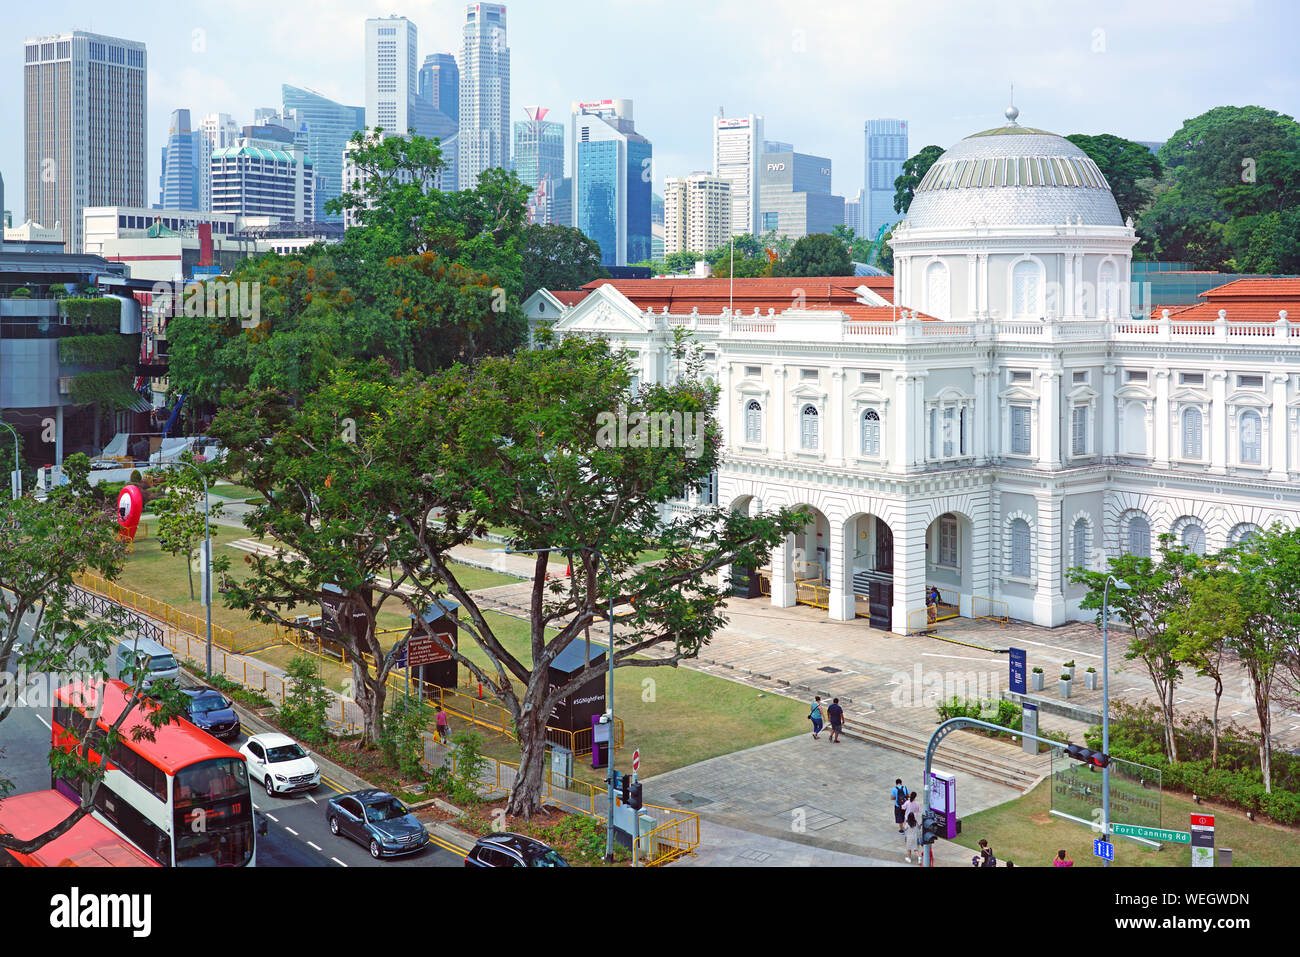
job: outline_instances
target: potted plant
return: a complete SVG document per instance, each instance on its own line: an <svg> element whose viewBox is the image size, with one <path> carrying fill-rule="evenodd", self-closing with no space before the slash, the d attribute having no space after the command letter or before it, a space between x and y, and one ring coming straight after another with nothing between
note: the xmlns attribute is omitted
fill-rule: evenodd
<svg viewBox="0 0 1300 957"><path fill-rule="evenodd" d="M1063 699L1067 699L1071 697L1072 675L1065 673L1060 674L1059 689L1059 696Z"/></svg>
<svg viewBox="0 0 1300 957"><path fill-rule="evenodd" d="M30 288L23 286L25 287L19 287L11 293L11 298L27 299L31 298L32 294Z"/></svg>
<svg viewBox="0 0 1300 957"><path fill-rule="evenodd" d="M1044 670L1040 667L1034 667L1031 671L1031 690L1042 692L1044 681Z"/></svg>
<svg viewBox="0 0 1300 957"><path fill-rule="evenodd" d="M1063 671L1068 674L1069 678L1072 679L1074 675L1076 665L1074 661L1070 660L1063 664Z"/></svg>
<svg viewBox="0 0 1300 957"><path fill-rule="evenodd" d="M1097 686L1097 673L1095 668L1090 666L1086 669L1085 676L1085 685L1088 690L1096 690Z"/></svg>

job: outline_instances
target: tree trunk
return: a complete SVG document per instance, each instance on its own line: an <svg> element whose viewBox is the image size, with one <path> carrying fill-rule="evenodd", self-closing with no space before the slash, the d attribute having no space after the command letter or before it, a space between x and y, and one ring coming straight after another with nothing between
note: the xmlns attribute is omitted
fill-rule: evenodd
<svg viewBox="0 0 1300 957"><path fill-rule="evenodd" d="M362 727L363 741L368 745L377 744L383 729L383 712L386 695L386 689L383 683L377 680L371 675L364 661L354 656L351 663L352 667L354 698L362 713Z"/></svg>
<svg viewBox="0 0 1300 957"><path fill-rule="evenodd" d="M1271 715L1269 711L1268 693L1257 685L1256 692L1257 711L1261 734L1260 741L1260 748L1261 770L1266 794L1271 794Z"/></svg>
<svg viewBox="0 0 1300 957"><path fill-rule="evenodd" d="M187 562L187 570L189 589L190 602L194 601L193 574L193 549L189 549L186 554Z"/></svg>
<svg viewBox="0 0 1300 957"><path fill-rule="evenodd" d="M507 809L507 814L520 815L527 819L541 810L545 780L546 730L550 709L543 707L548 687L547 673L545 669L534 674L524 701L521 714L517 716L516 723L521 753L519 768Z"/></svg>
<svg viewBox="0 0 1300 957"><path fill-rule="evenodd" d="M1174 698L1176 685L1171 681L1167 688L1166 696L1162 703L1164 714L1166 730L1166 740L1169 758L1171 762L1177 762L1178 758L1174 722Z"/></svg>
<svg viewBox="0 0 1300 957"><path fill-rule="evenodd" d="M1212 729L1212 768L1217 768L1217 759L1219 739L1219 712L1223 688L1222 679L1216 676L1215 689L1215 702L1213 714Z"/></svg>

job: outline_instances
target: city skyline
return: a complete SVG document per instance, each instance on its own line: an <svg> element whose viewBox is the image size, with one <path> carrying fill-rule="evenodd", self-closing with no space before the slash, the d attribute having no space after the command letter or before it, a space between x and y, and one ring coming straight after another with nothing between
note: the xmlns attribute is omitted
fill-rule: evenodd
<svg viewBox="0 0 1300 957"><path fill-rule="evenodd" d="M863 121L891 115L909 120L911 153L932 142L946 148L970 132L998 124L1013 81L1024 120L1063 134L1112 132L1136 140L1163 140L1185 119L1227 102L1293 112L1300 88L1284 46L1300 22L1300 13L1281 2L1222 4L1187 23L1173 2L1129 10L1117 4L1098 5L1085 25L1067 11L1047 8L1025 12L1010 3L975 12L953 2L921 24L898 10L865 10L837 0L812 8L780 0L751 5L724 0L701 9L674 0L649 7L620 0L609 4L572 0L556 20L553 4L516 0L506 5L511 19L512 121L526 102L561 109L574 98L603 90L638 101L638 126L656 143L655 190L662 193L664 178L710 167L712 146L704 124L723 107L728 115L763 114L770 134L832 159L837 169L834 192L853 197L861 183ZM142 3L123 3L108 17L91 18L73 2L56 2L10 13L14 56L28 37L85 29L143 42L149 51L147 184L156 184L171 111L187 107L195 117L222 111L248 123L254 108L278 103L281 83L301 86L343 103L364 103L364 20L396 13L419 27L419 58L460 49L464 5L415 2L398 5L321 3L311 21L249 2L182 4L160 10ZM623 18L636 18L639 49L663 48L654 38L667 36L697 67L680 78L665 70L627 70ZM0 169L9 185L6 205L20 221L25 205L21 138L0 143ZM21 125L21 72L14 70L0 100L0 122ZM555 44L581 41L585 56L556 62ZM1201 50L1207 18L1215 30L1216 50ZM725 26L732 45L724 56L714 32ZM689 12L696 29L682 32L680 15ZM1251 70L1226 69L1233 62L1250 62Z"/></svg>

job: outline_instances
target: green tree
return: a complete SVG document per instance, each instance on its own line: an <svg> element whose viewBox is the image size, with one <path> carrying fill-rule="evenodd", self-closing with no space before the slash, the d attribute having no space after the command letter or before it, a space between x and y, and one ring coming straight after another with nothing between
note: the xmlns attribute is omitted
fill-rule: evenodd
<svg viewBox="0 0 1300 957"><path fill-rule="evenodd" d="M525 299L539 288L550 290L574 290L593 280L607 276L601 262L601 251L598 244L573 226L531 224L525 227L522 260L524 275L522 295Z"/></svg>
<svg viewBox="0 0 1300 957"><path fill-rule="evenodd" d="M690 251L683 251L665 255L663 266L665 272L674 273L690 272L694 269L695 263L705 259L704 254Z"/></svg>
<svg viewBox="0 0 1300 957"><path fill-rule="evenodd" d="M780 264L780 274L784 276L800 277L844 276L852 275L853 270L846 247L839 239L828 234L810 234L799 239L794 245L789 254Z"/></svg>
<svg viewBox="0 0 1300 957"><path fill-rule="evenodd" d="M1149 202L1154 184L1162 172L1160 161L1148 148L1139 143L1111 134L1090 135L1077 133L1065 137L1085 152L1098 166L1111 188L1122 216L1137 218Z"/></svg>
<svg viewBox="0 0 1300 957"><path fill-rule="evenodd" d="M1085 585L1089 591L1080 604L1080 608L1096 610L1099 625L1106 581L1112 575L1130 586L1128 591L1112 588L1109 592L1109 608L1112 618L1127 626L1131 633L1126 659L1139 660L1145 666L1157 694L1165 729L1165 751L1171 761L1178 760L1174 733L1175 693L1182 674L1177 653L1177 638L1170 628L1172 614L1187 604L1188 582L1197 570L1197 556L1173 546L1173 537L1167 534L1160 537L1159 560L1127 554L1108 559L1108 572L1094 572L1079 568L1071 568L1066 576L1072 583Z"/></svg>
<svg viewBox="0 0 1300 957"><path fill-rule="evenodd" d="M905 215L909 209L916 189L933 164L946 152L938 145L928 145L904 162L900 176L896 178L894 183L896 190L893 204L895 212Z"/></svg>
<svg viewBox="0 0 1300 957"><path fill-rule="evenodd" d="M200 543L205 539L204 490L198 475L189 469L180 467L170 471L164 494L153 502L153 508L158 516L157 539L162 550L174 556L184 556L186 560L190 599L194 600L194 574L196 567L202 574L203 566L196 553ZM229 567L228 557L212 558L214 578ZM222 503L209 503L209 520L222 514ZM192 456L186 452L182 460L193 464Z"/></svg>
<svg viewBox="0 0 1300 957"><path fill-rule="evenodd" d="M309 655L295 655L289 662L285 672L289 682L289 687L278 713L280 723L286 732L309 743L320 745L328 740L328 711L331 695L319 673L318 661Z"/></svg>
<svg viewBox="0 0 1300 957"><path fill-rule="evenodd" d="M1219 711L1224 688L1224 670L1229 652L1227 631L1224 626L1236 612L1235 599L1222 575L1222 565L1217 559L1203 562L1204 571L1199 569L1188 582L1188 603L1171 609L1169 620L1169 633L1174 643L1173 657L1196 668L1197 675L1213 679L1215 700L1212 718L1212 744L1211 767L1217 767L1219 746Z"/></svg>

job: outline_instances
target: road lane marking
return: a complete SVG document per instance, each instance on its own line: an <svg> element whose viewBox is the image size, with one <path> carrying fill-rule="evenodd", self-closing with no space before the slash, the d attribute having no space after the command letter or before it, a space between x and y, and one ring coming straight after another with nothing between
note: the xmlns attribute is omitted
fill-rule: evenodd
<svg viewBox="0 0 1300 957"><path fill-rule="evenodd" d="M272 821L278 823L278 818L268 812L265 816Z"/></svg>
<svg viewBox="0 0 1300 957"><path fill-rule="evenodd" d="M461 848L434 835L430 835L431 842L436 844L440 847L444 849L463 856L467 856L469 852L465 849Z"/></svg>
<svg viewBox="0 0 1300 957"><path fill-rule="evenodd" d="M348 793L345 788L338 784L328 777L322 774L321 779L325 784L338 793Z"/></svg>
<svg viewBox="0 0 1300 957"><path fill-rule="evenodd" d="M51 724L41 716L37 714L37 718L47 729L52 730Z"/></svg>
<svg viewBox="0 0 1300 957"><path fill-rule="evenodd" d="M1022 638L1016 638L1017 643L1027 644L1064 651L1074 654L1097 658L1102 658L1102 655L1080 651L1064 647L1030 640Z"/></svg>
<svg viewBox="0 0 1300 957"><path fill-rule="evenodd" d="M332 857L331 860L343 867L349 866L343 862L336 857Z"/></svg>
<svg viewBox="0 0 1300 957"><path fill-rule="evenodd" d="M286 826L285 829L288 833L294 836L299 836L297 832L293 829Z"/></svg>
<svg viewBox="0 0 1300 957"><path fill-rule="evenodd" d="M307 841L307 845L318 851L323 852L323 849L318 845L311 841Z"/></svg>
<svg viewBox="0 0 1300 957"><path fill-rule="evenodd" d="M997 664L1004 664L1006 659L986 659L961 655L948 655L936 653L922 653L922 656L939 657L969 661L978 662L989 662Z"/></svg>
<svg viewBox="0 0 1300 957"><path fill-rule="evenodd" d="M318 803L314 797L310 794L306 794L307 798L314 804Z"/></svg>

